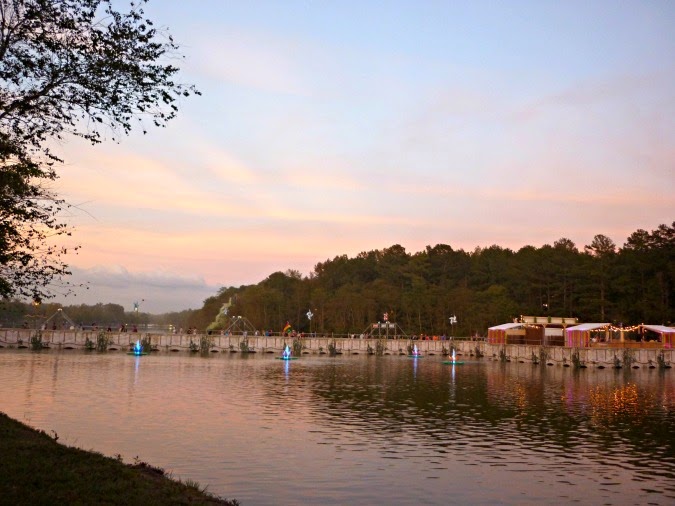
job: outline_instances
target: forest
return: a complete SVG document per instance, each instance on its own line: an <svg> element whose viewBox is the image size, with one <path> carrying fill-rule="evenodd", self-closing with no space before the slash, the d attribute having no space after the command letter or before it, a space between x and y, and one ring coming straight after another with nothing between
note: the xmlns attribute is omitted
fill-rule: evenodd
<svg viewBox="0 0 675 506"><path fill-rule="evenodd" d="M63 309L79 324L173 324L177 328L218 329L227 324L228 318L244 316L258 329L280 332L288 321L296 331L339 334L360 333L372 324L382 320L385 313L409 335L485 335L488 327L510 321L522 315L577 317L580 322L606 322L625 326L643 323L671 325L675 319L673 300L675 276L675 222L671 225L660 225L652 231L636 230L620 248L607 236L597 234L591 243L580 249L571 240L563 238L543 247L525 246L516 251L495 245L467 252L444 244L426 247L424 251L409 253L400 245L361 253L353 258L343 255L318 263L307 277L294 270L273 273L256 285L221 288L217 294L206 299L201 309L161 315L125 313L122 306L114 304L67 306ZM7 326L22 320L32 311L30 305L6 300L0 304L0 324ZM51 304L40 309L45 315L61 306ZM457 323L451 327L450 318L454 316Z"/></svg>
<svg viewBox="0 0 675 506"><path fill-rule="evenodd" d="M194 311L188 310L155 315L143 312L126 311L122 305L113 303L107 303L67 305L56 303L43 302L38 305L28 303L13 299L0 300L0 328L18 328L23 327L36 328L48 321L46 328L51 329L53 323L58 329L69 328L71 321L79 328L89 329L94 327L104 329L110 327L114 330L118 330L121 325L129 326L129 330L135 326L142 330L152 327L168 330L170 326L186 328L189 319ZM57 314L60 308L63 314Z"/></svg>
<svg viewBox="0 0 675 506"><path fill-rule="evenodd" d="M522 315L577 317L580 322L607 322L627 325L646 323L670 325L674 319L673 294L675 275L675 221L671 226L661 225L652 231L636 230L620 248L608 236L598 235L581 250L569 239L562 238L553 244L540 247L526 246L515 251L495 245L468 252L442 243L411 255L400 245L361 253L353 258L342 255L317 264L310 276L304 277L297 271L275 272L256 285L223 288L190 316L190 325L201 329L211 325L224 304L231 304L227 309L228 316L245 316L258 329L268 329L279 332L288 320L296 331L327 333L360 333L387 314L389 322L395 322L409 335L485 335L488 327L510 321ZM450 320L454 315L457 323L451 327Z"/></svg>

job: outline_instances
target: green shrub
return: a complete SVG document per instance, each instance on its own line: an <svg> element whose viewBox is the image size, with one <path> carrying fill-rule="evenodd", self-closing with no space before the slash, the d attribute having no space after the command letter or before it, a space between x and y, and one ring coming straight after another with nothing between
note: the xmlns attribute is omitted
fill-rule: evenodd
<svg viewBox="0 0 675 506"><path fill-rule="evenodd" d="M502 347L499 352L499 360L502 362L507 362L508 358L506 352L505 347Z"/></svg>
<svg viewBox="0 0 675 506"><path fill-rule="evenodd" d="M206 335L200 337L200 343L199 348L201 353L203 354L207 354L212 346L213 344L213 338L210 337Z"/></svg>
<svg viewBox="0 0 675 506"><path fill-rule="evenodd" d="M108 347L112 343L112 339L106 332L102 331L97 334L96 351L107 351Z"/></svg>
<svg viewBox="0 0 675 506"><path fill-rule="evenodd" d="M580 359L580 353L579 349L574 349L571 354L571 360L573 365L576 369L580 368L584 366L584 362Z"/></svg>
<svg viewBox="0 0 675 506"><path fill-rule="evenodd" d="M30 345L31 349L35 351L43 349L44 345L43 346L42 332L40 331L36 331L35 334L31 335L30 341Z"/></svg>
<svg viewBox="0 0 675 506"><path fill-rule="evenodd" d="M384 339L378 339L376 346L375 354L378 356L383 356L386 349L386 340Z"/></svg>
<svg viewBox="0 0 675 506"><path fill-rule="evenodd" d="M670 363L665 360L665 355L663 350L661 350L657 356L657 361L659 368L663 369L668 368L670 367Z"/></svg>

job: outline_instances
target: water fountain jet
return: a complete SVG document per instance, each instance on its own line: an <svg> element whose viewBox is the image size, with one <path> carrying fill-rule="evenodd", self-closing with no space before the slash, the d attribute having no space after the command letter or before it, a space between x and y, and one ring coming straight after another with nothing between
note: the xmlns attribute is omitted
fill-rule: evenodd
<svg viewBox="0 0 675 506"><path fill-rule="evenodd" d="M410 355L408 355L408 357L413 358L422 358L422 356L419 350L418 349L416 343L413 347L412 351Z"/></svg>
<svg viewBox="0 0 675 506"><path fill-rule="evenodd" d="M140 356L149 354L143 350L143 347L140 341L141 340L137 340L133 347L132 351L131 351L126 354Z"/></svg>
<svg viewBox="0 0 675 506"><path fill-rule="evenodd" d="M286 345L283 352L281 356L275 358L277 359L289 361L287 360L295 360L299 357L296 357L292 356L291 350L289 346L287 345Z"/></svg>
<svg viewBox="0 0 675 506"><path fill-rule="evenodd" d="M454 348L453 348L451 356L448 357L448 360L444 361L443 360L443 364L456 365L460 365L464 363L463 361L458 361L456 358L456 352Z"/></svg>

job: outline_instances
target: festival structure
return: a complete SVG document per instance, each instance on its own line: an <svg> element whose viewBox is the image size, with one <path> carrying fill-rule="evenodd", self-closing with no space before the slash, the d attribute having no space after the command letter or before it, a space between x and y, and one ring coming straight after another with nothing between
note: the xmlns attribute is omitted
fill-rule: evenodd
<svg viewBox="0 0 675 506"><path fill-rule="evenodd" d="M607 323L586 323L567 329L566 340L566 346L575 347L607 346L608 345L626 347L657 347L672 348L675 337L675 328L659 325L648 325L642 324L629 327L617 327ZM632 340L626 339L626 333L636 333L640 340Z"/></svg>
<svg viewBox="0 0 675 506"><path fill-rule="evenodd" d="M487 343L492 344L516 344L573 347L580 348L587 347L617 346L628 347L648 347L652 346L668 348L672 348L675 341L675 328L661 325L647 324L642 324L629 327L615 326L611 323L601 322L579 323L576 318L550 317L529 317L525 316L513 322L490 327L488 331Z"/></svg>
<svg viewBox="0 0 675 506"><path fill-rule="evenodd" d="M62 308L58 308L57 311L44 321L41 326L42 330L52 328L54 329L59 328L68 328L73 329L77 328L77 324L64 312Z"/></svg>
<svg viewBox="0 0 675 506"><path fill-rule="evenodd" d="M668 348L672 348L675 343L675 328L661 325L642 325L643 334L644 338L647 342L651 341L649 333L651 332L655 334L659 337L663 347Z"/></svg>
<svg viewBox="0 0 675 506"><path fill-rule="evenodd" d="M592 342L598 342L598 337L601 332L600 340L607 343L610 339L610 335L609 330L612 324L608 323L584 323L569 328L566 330L565 339L565 345L569 347L589 347ZM592 338L590 333L594 333L595 334Z"/></svg>
<svg viewBox="0 0 675 506"><path fill-rule="evenodd" d="M388 313L383 313L383 320L368 326L362 333L362 337L369 339L381 338L402 339L407 339L408 337L404 330L395 322L390 322Z"/></svg>
<svg viewBox="0 0 675 506"><path fill-rule="evenodd" d="M564 332L567 327L571 325L576 325L579 323L577 318L568 317L534 316L523 316L511 323L507 323L488 328L488 342L491 344L516 344L539 345L557 345L562 346L564 343Z"/></svg>
<svg viewBox="0 0 675 506"><path fill-rule="evenodd" d="M224 335L237 334L241 334L245 336L249 334L255 335L257 329L253 325L246 317L242 316L232 316L230 322L223 331Z"/></svg>

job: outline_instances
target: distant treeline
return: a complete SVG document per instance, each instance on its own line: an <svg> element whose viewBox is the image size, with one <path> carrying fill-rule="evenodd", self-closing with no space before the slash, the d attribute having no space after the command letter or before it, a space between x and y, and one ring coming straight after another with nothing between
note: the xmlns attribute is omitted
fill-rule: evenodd
<svg viewBox="0 0 675 506"><path fill-rule="evenodd" d="M369 325L383 320L384 312L408 334L484 335L489 326L511 321L520 315L577 317L584 322L605 322L628 325L643 323L672 325L675 320L674 300L675 270L675 221L671 226L661 225L651 232L639 230L630 235L620 249L608 236L596 235L591 243L581 250L570 240L565 238L539 248L527 246L515 251L495 245L468 252L440 244L412 254L399 245L361 253L352 259L344 255L317 264L308 278L295 271L275 272L257 285L223 288L215 295L206 299L201 309L158 315L125 312L122 306L114 304L64 306L64 311L79 324L155 324L204 330L217 319L225 324L233 316L244 316L259 330L281 331L288 320L296 331L346 334L363 332ZM4 301L0 306L0 325L21 325L37 308L15 301ZM47 317L62 306L43 303L38 312ZM224 304L229 305L226 318L218 317ZM451 329L450 316L456 316L457 324Z"/></svg>
<svg viewBox="0 0 675 506"><path fill-rule="evenodd" d="M119 326L126 325L130 328L136 325L142 328L147 325L174 325L178 329L182 327L186 329L192 310L155 315L141 312L126 312L122 305L112 303L89 305L84 304L64 306L56 303L43 303L37 306L16 300L1 300L0 305L0 327L21 327L38 328L49 318L47 328L68 328L70 319L74 322L78 328L88 329L95 326L104 330L110 327L114 330L118 330Z"/></svg>
<svg viewBox="0 0 675 506"><path fill-rule="evenodd" d="M223 288L213 297L206 299L203 308L192 313L188 325L203 329L213 322L225 303L231 303L227 316L246 316L256 328L280 331L288 320L297 331L310 332L359 333L388 314L389 321L398 323L408 334L484 335L489 326L511 321L520 315L577 317L584 322L605 322L628 325L640 323L670 324L674 321L675 221L671 226L661 225L651 232L636 230L619 249L610 238L598 234L582 251L570 240L565 238L541 247L526 246L516 251L494 245L468 252L440 244L410 255L401 245L361 253L354 258L342 255L318 264L308 278L295 271L276 272L257 285ZM454 315L458 323L451 329L449 318ZM313 316L310 322L307 313L310 309Z"/></svg>

